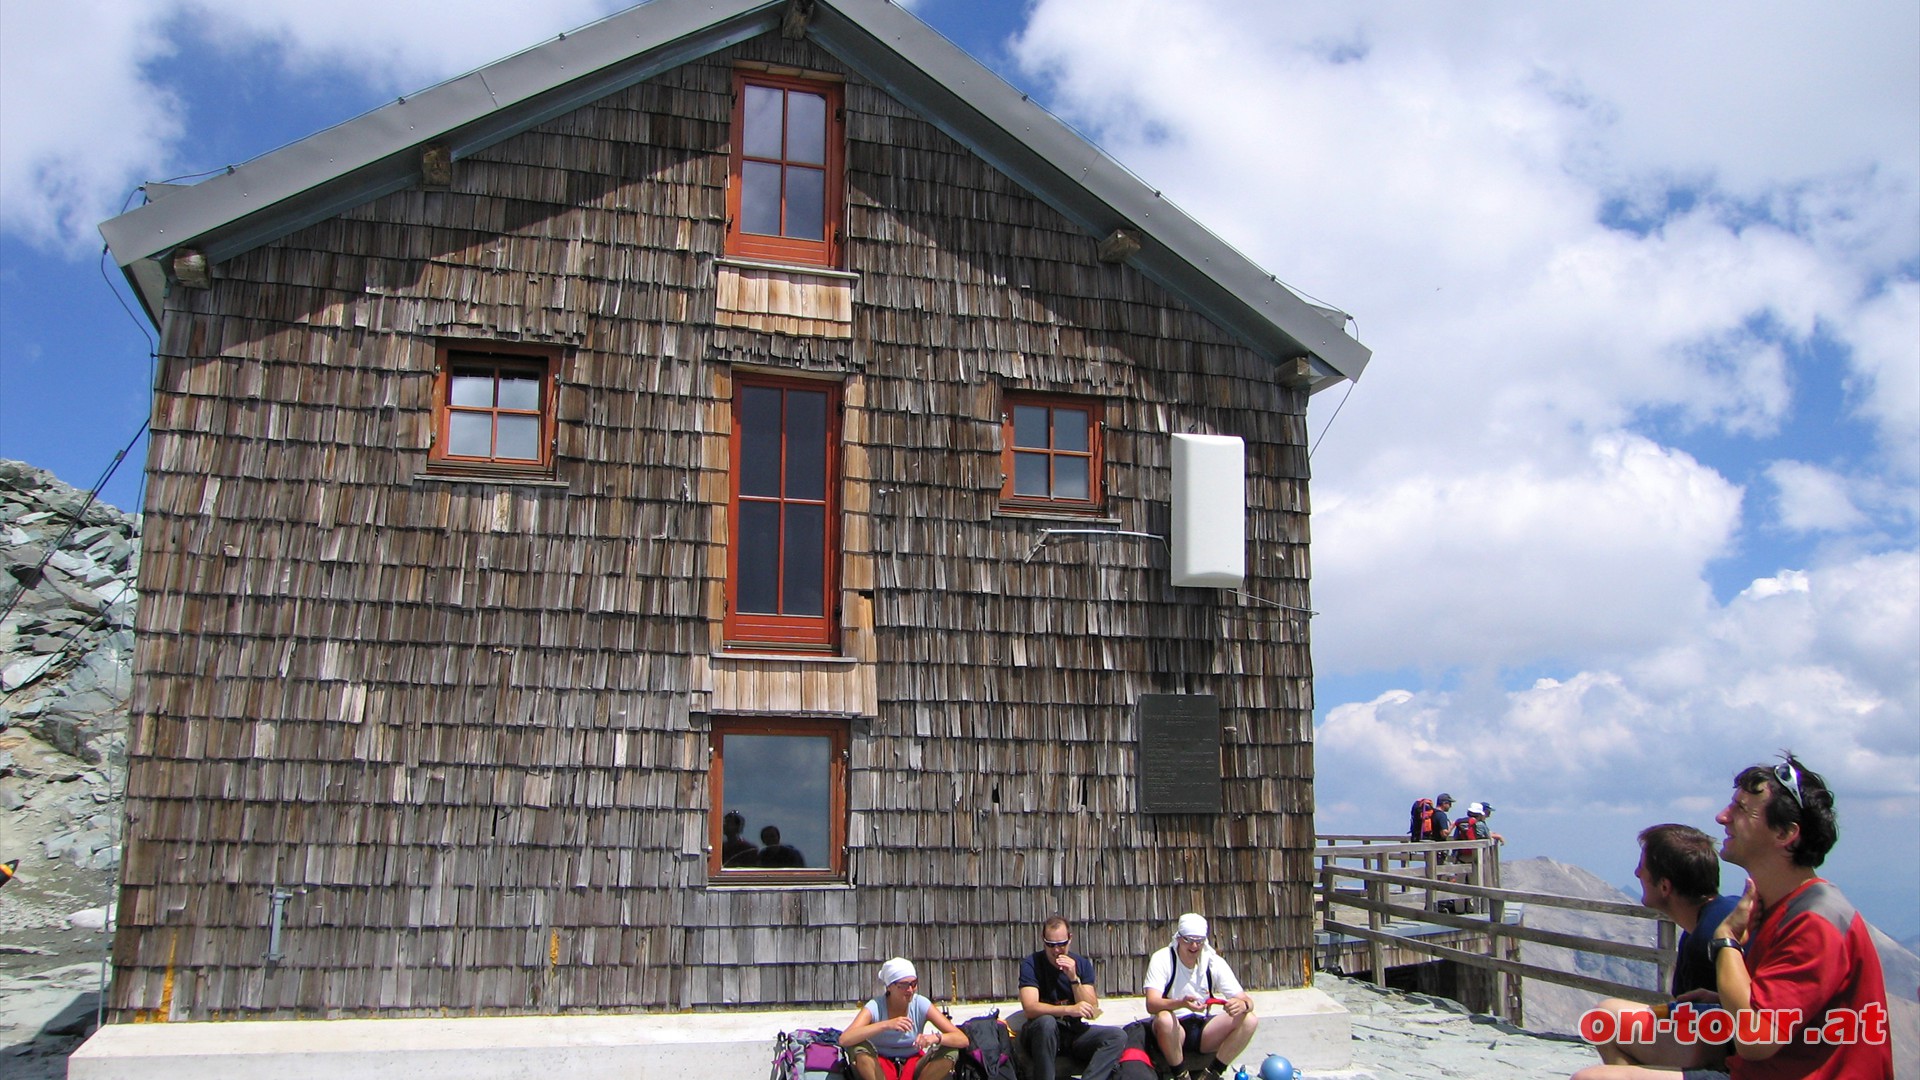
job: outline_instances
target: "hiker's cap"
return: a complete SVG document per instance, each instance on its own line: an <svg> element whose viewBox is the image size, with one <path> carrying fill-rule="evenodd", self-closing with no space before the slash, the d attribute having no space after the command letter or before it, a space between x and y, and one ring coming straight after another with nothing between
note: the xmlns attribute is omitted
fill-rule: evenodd
<svg viewBox="0 0 1920 1080"><path fill-rule="evenodd" d="M1437 798L1436 803L1441 804L1449 804L1455 801L1453 797L1447 793L1441 793Z"/></svg>
<svg viewBox="0 0 1920 1080"><path fill-rule="evenodd" d="M1208 922L1204 917L1196 913L1187 913L1182 915L1178 921L1177 934L1182 937L1205 938L1208 934Z"/></svg>
<svg viewBox="0 0 1920 1080"><path fill-rule="evenodd" d="M1490 812L1490 808L1484 804L1476 801L1469 804L1467 812L1471 815L1484 816Z"/></svg>
<svg viewBox="0 0 1920 1080"><path fill-rule="evenodd" d="M917 978L917 973L913 964L905 958L895 957L885 962L880 968L879 979L882 984L889 987L902 980Z"/></svg>

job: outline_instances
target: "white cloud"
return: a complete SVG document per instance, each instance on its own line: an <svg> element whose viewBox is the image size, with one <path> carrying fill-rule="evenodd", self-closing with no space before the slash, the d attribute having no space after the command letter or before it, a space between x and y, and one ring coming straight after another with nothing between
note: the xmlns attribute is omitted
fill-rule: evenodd
<svg viewBox="0 0 1920 1080"><path fill-rule="evenodd" d="M1843 331L1853 347L1851 366L1859 379L1860 413L1876 424L1885 457L1898 477L1910 482L1920 478L1920 283L1911 280L1896 282L1862 303Z"/></svg>
<svg viewBox="0 0 1920 1080"><path fill-rule="evenodd" d="M325 5L278 0L165 0L136 4L79 1L70 3L0 3L0 130L0 227L33 244L75 256L99 249L97 223L117 213L139 183L222 163L178 161L181 137L197 118L185 116L179 92L156 81L149 65L174 53L188 33L203 36L231 55L271 55L294 70L345 70L381 92L409 92L536 43L622 5L616 0L566 0L554 4L495 6L476 18L471 3L438 0L397 3L361 0Z"/></svg>
<svg viewBox="0 0 1920 1080"><path fill-rule="evenodd" d="M1381 811L1365 805L1384 783L1411 793L1466 789L1508 806L1630 805L1649 822L1672 794L1719 794L1723 780L1741 765L1766 759L1781 747L1795 748L1851 800L1889 802L1920 813L1920 735L1912 721L1920 711L1920 552L1873 556L1757 582L1705 622L1690 640L1629 657L1611 670L1588 670L1503 692L1396 690L1329 710L1317 733L1316 778L1323 804L1336 816L1368 814L1377 830Z"/></svg>
<svg viewBox="0 0 1920 1080"><path fill-rule="evenodd" d="M172 50L161 31L165 10L159 5L76 2L0 4L0 192L0 226L29 242L77 255L100 247L95 224L118 210L139 180L165 174L181 126L175 96L144 79L142 66Z"/></svg>
<svg viewBox="0 0 1920 1080"><path fill-rule="evenodd" d="M1819 467L1796 461L1776 461L1767 468L1767 475L1777 489L1776 512L1782 526L1795 532L1836 531L1851 529L1865 523L1866 517L1854 504L1848 493L1846 480L1837 474Z"/></svg>
<svg viewBox="0 0 1920 1080"><path fill-rule="evenodd" d="M1315 517L1316 667L1327 673L1402 666L1514 665L1597 650L1612 652L1696 627L1711 601L1698 568L1724 549L1739 518L1740 491L1692 459L1632 435L1612 434L1595 439L1582 466L1545 471L1525 461L1476 472L1417 472L1361 492L1334 490L1319 500Z"/></svg>

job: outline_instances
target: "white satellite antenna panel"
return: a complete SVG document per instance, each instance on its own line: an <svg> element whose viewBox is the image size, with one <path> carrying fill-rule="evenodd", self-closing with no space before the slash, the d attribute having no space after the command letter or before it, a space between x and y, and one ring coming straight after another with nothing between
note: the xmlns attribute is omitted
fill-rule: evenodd
<svg viewBox="0 0 1920 1080"><path fill-rule="evenodd" d="M1246 458L1244 440L1238 437L1196 434L1173 434L1172 455L1171 567L1173 586L1240 589L1245 577Z"/></svg>

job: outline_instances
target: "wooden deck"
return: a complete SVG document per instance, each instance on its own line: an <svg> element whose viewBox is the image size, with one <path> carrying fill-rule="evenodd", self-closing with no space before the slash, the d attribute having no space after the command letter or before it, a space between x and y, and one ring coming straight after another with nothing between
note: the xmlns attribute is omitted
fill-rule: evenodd
<svg viewBox="0 0 1920 1080"><path fill-rule="evenodd" d="M1525 1022L1520 979L1529 978L1628 999L1652 1002L1663 998L1658 991L1523 962L1520 945L1527 942L1650 962L1659 970L1655 985L1665 985L1671 976L1678 929L1661 914L1639 905L1501 888L1498 843L1492 840L1413 843L1400 836L1320 834L1316 854L1317 949L1320 967L1368 975L1377 985L1388 986L1393 972L1438 960L1483 976L1457 978L1467 992L1442 993L1518 1024ZM1524 906L1563 908L1656 921L1656 944L1650 947L1523 926L1519 916Z"/></svg>

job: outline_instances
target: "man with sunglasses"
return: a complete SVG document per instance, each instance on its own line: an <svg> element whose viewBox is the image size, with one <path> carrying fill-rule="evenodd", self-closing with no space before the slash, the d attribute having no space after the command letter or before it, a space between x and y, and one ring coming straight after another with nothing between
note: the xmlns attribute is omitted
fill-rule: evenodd
<svg viewBox="0 0 1920 1080"><path fill-rule="evenodd" d="M1121 1028L1091 1024L1101 1014L1092 960L1071 950L1072 936L1067 920L1060 913L1049 916L1043 924L1042 949L1023 959L1020 970L1019 997L1024 1018L1018 1041L1030 1062L1029 1080L1055 1080L1056 1059L1062 1049L1082 1067L1082 1080L1110 1080L1117 1068L1126 1034Z"/></svg>
<svg viewBox="0 0 1920 1080"><path fill-rule="evenodd" d="M1720 857L1747 870L1749 880L1740 902L1712 934L1709 949L1714 964L1720 1003L1737 1018L1727 1065L1734 1079L1892 1080L1893 1065L1886 1021L1886 996L1881 966L1866 923L1837 889L1814 873L1838 838L1833 796L1822 778L1807 769L1789 752L1781 765L1753 765L1737 774L1732 802L1714 819L1726 830Z"/></svg>
<svg viewBox="0 0 1920 1080"><path fill-rule="evenodd" d="M1196 912L1181 915L1172 944L1151 956L1144 984L1144 997L1158 1045L1176 1080L1219 1080L1252 1039L1258 1025L1252 997L1245 992L1227 961L1208 946L1208 922Z"/></svg>

